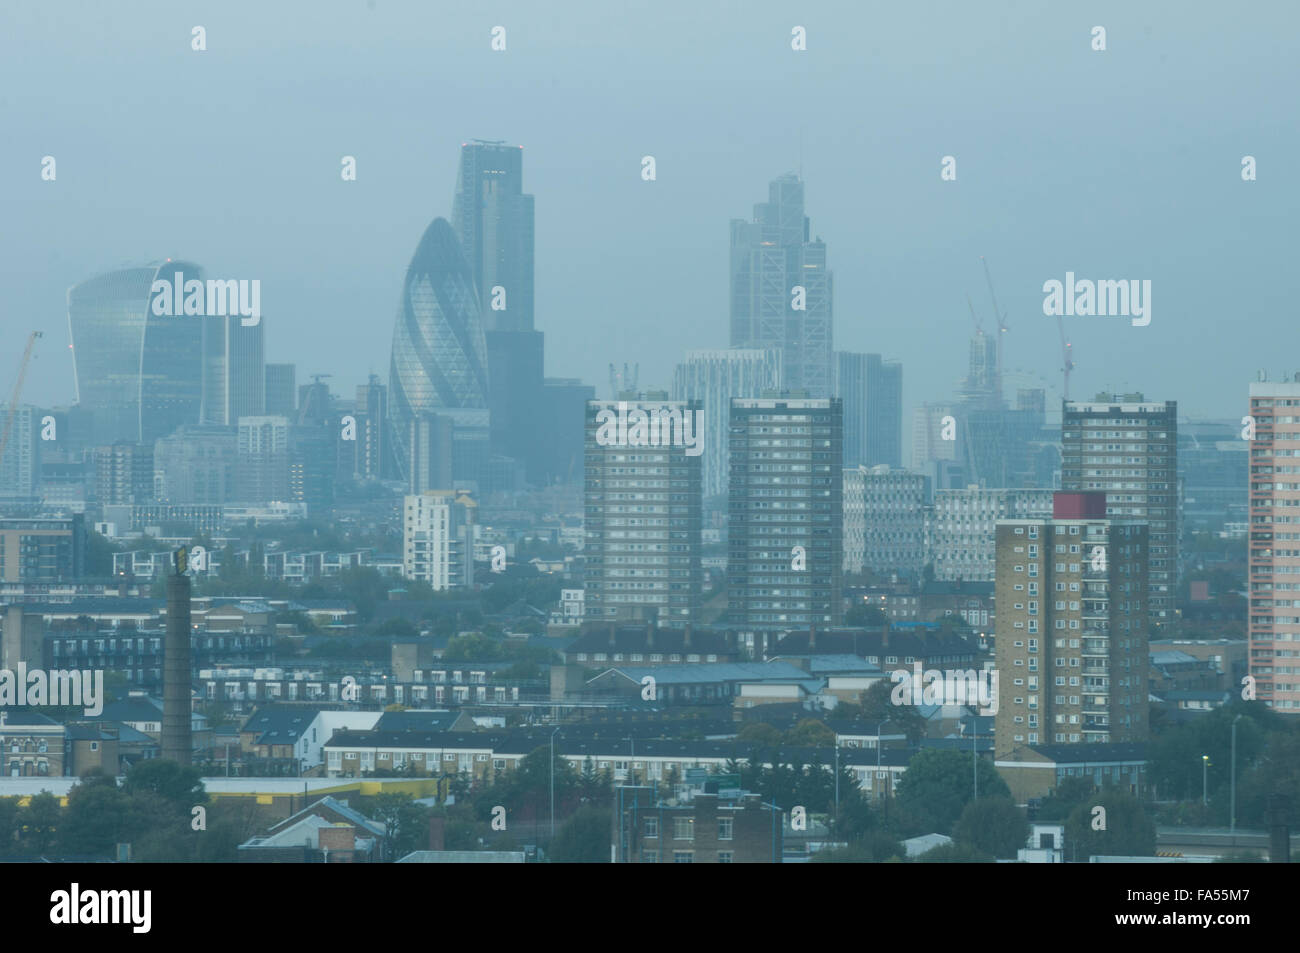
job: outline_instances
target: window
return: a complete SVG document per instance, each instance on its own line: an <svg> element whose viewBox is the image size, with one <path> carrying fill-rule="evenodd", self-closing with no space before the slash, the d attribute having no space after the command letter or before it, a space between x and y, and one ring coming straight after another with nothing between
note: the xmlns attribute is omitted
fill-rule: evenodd
<svg viewBox="0 0 1300 953"><path fill-rule="evenodd" d="M674 840L694 840L694 817L683 817L679 816L674 818Z"/></svg>
<svg viewBox="0 0 1300 953"><path fill-rule="evenodd" d="M729 864L733 863L733 851L720 851L718 854L718 864Z"/></svg>
<svg viewBox="0 0 1300 953"><path fill-rule="evenodd" d="M673 856L673 862L686 864L693 863L693 851L674 851Z"/></svg>
<svg viewBox="0 0 1300 953"><path fill-rule="evenodd" d="M733 840L734 818L724 817L719 819L719 823L718 840Z"/></svg>
<svg viewBox="0 0 1300 953"><path fill-rule="evenodd" d="M493 759L493 768L496 770L504 770L506 764L505 759Z"/></svg>
<svg viewBox="0 0 1300 953"><path fill-rule="evenodd" d="M651 816L646 818L645 829L645 836L656 838L659 836L659 821L658 817Z"/></svg>

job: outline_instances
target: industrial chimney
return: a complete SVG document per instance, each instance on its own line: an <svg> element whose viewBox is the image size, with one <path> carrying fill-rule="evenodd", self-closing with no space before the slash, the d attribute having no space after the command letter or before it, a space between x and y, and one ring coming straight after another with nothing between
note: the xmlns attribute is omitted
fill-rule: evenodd
<svg viewBox="0 0 1300 953"><path fill-rule="evenodd" d="M166 627L163 664L164 686L161 757L185 765L190 765L192 753L191 728L191 667L190 660L191 580L188 574L187 548L181 547L174 552L173 572L166 578Z"/></svg>

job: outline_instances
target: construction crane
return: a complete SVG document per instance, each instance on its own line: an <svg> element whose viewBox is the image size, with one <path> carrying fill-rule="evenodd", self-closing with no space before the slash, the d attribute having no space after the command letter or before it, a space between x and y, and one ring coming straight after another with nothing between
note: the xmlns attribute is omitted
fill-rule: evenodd
<svg viewBox="0 0 1300 953"><path fill-rule="evenodd" d="M1069 401L1069 389L1070 375L1075 366L1072 357L1072 343L1066 338L1062 317L1058 313L1057 320L1062 350L1063 366L1063 400Z"/></svg>
<svg viewBox="0 0 1300 953"><path fill-rule="evenodd" d="M1002 400L1003 334L1007 333L1006 316L999 308L986 259L981 255L980 257L993 305L995 322L997 323L996 354L995 387L998 400Z"/></svg>
<svg viewBox="0 0 1300 953"><path fill-rule="evenodd" d="M16 384L11 397L3 431L0 435L0 462L2 462L15 418L27 369L36 339L42 337L43 333L39 331L33 331L29 336L22 359Z"/></svg>

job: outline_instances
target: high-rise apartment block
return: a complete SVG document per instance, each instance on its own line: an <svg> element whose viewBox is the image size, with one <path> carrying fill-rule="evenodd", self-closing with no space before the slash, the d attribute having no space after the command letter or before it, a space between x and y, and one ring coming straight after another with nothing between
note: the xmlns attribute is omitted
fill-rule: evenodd
<svg viewBox="0 0 1300 953"><path fill-rule="evenodd" d="M1255 430L1250 442L1249 513L1249 674L1255 678L1256 698L1282 714L1300 714L1300 597L1300 488L1300 382L1251 382L1249 414Z"/></svg>
<svg viewBox="0 0 1300 953"><path fill-rule="evenodd" d="M729 617L733 622L765 629L840 624L842 620L843 523L842 404L838 398L774 397L731 401L728 586Z"/></svg>
<svg viewBox="0 0 1300 953"><path fill-rule="evenodd" d="M585 453L585 614L590 621L656 621L661 624L696 621L700 612L702 588L701 545L701 494L703 434L698 423L704 418L699 401L668 401L665 395L644 395L638 399L587 402Z"/></svg>
<svg viewBox="0 0 1300 953"><path fill-rule="evenodd" d="M473 536L477 503L462 491L446 490L432 490L405 496L403 527L403 573L406 578L427 582L435 591L473 586Z"/></svg>
<svg viewBox="0 0 1300 953"><path fill-rule="evenodd" d="M1147 525L1108 517L1105 493L1057 493L1051 519L1006 519L996 523L996 670L999 676L999 704L995 717L995 748L999 757L1025 746L1145 741L1148 735Z"/></svg>
<svg viewBox="0 0 1300 953"><path fill-rule="evenodd" d="M1145 522L1149 527L1150 592L1148 605L1152 630L1174 621L1178 560L1177 441L1177 406L1175 401L1147 402L1140 393L1120 396L1102 393L1091 402L1066 401L1063 414L1061 488L1066 491L1105 491L1109 517Z"/></svg>
<svg viewBox="0 0 1300 953"><path fill-rule="evenodd" d="M97 448L95 452L96 484L96 497L100 505L133 505L153 502L155 493L155 446L120 442L110 446Z"/></svg>

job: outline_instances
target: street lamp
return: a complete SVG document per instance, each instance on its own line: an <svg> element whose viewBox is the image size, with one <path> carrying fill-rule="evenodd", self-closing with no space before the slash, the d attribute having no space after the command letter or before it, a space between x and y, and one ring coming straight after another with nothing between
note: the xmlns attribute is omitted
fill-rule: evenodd
<svg viewBox="0 0 1300 953"><path fill-rule="evenodd" d="M1203 769L1203 806L1208 806L1208 768L1209 760L1208 755L1202 755Z"/></svg>
<svg viewBox="0 0 1300 953"><path fill-rule="evenodd" d="M552 732L550 738L550 833L551 841L553 842L555 834L554 799L554 766L555 762L554 745L555 734L560 730L560 726L557 725ZM551 845L548 843L548 857Z"/></svg>

